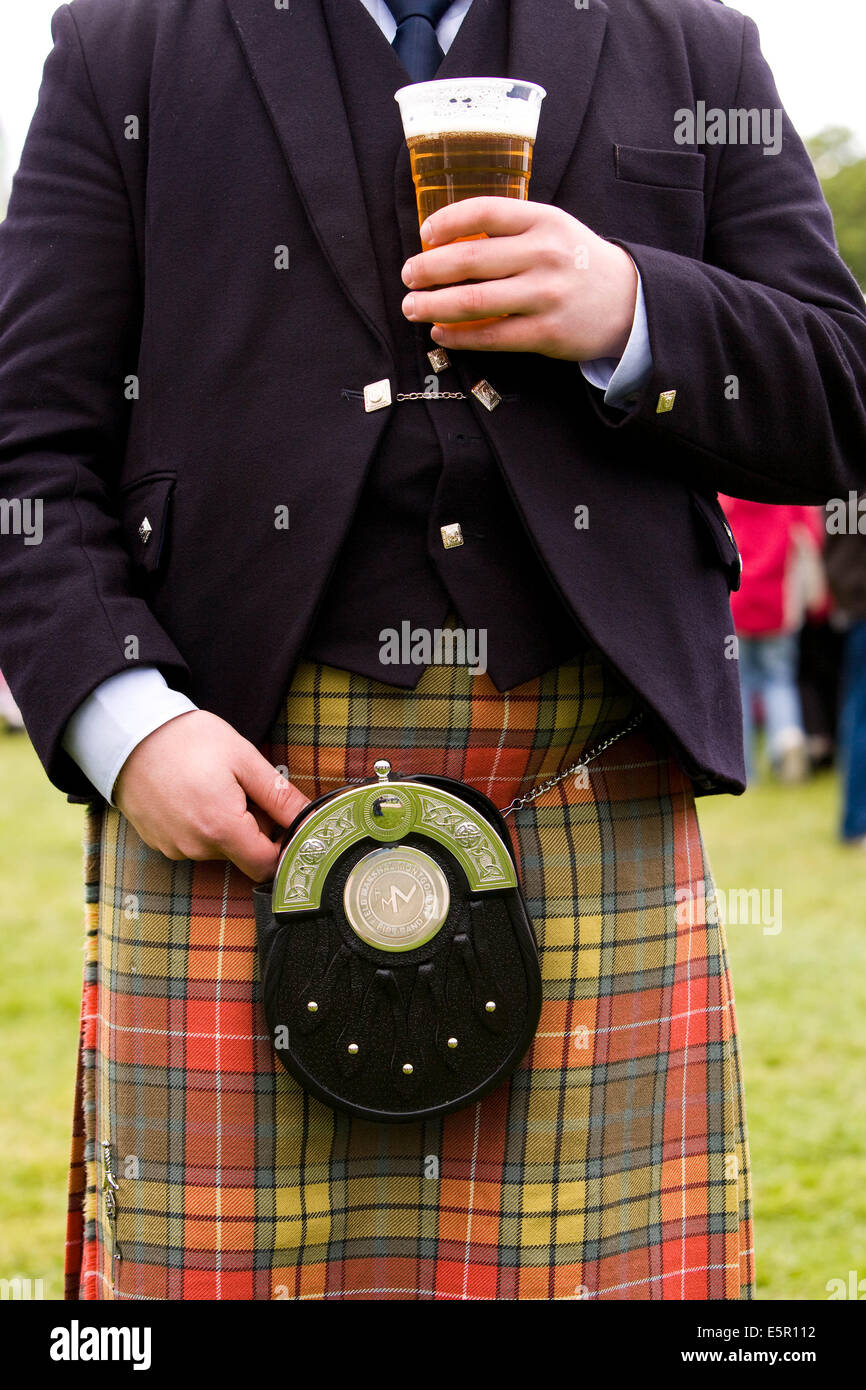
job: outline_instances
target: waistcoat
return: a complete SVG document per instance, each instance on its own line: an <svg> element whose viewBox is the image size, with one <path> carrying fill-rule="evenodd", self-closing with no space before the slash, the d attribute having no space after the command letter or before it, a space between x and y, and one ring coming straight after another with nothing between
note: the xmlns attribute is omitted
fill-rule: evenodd
<svg viewBox="0 0 866 1390"><path fill-rule="evenodd" d="M440 629L452 609L462 627L486 632L487 670L498 689L507 690L545 672L587 644L538 557L490 447L467 400L396 401L389 407L390 419L368 471L362 496L304 646L304 656L405 688L415 687L424 667L411 661L408 644L388 644L387 634ZM421 250L415 194L395 91L410 80L402 64L362 4L322 0L366 205L357 214L369 217L397 357L392 393L461 390L456 373L447 369L435 374L426 354L434 348L429 324L410 324L400 309L406 290L400 276L404 261ZM474 0L436 76L508 76L508 0ZM441 528L459 526L463 544L445 546ZM327 130L322 131L322 158L327 160Z"/></svg>

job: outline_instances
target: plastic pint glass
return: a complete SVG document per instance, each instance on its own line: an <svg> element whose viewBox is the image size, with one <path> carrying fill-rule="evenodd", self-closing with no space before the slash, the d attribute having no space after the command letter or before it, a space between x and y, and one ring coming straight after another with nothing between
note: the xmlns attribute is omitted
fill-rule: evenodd
<svg viewBox="0 0 866 1390"><path fill-rule="evenodd" d="M531 172L533 148L545 89L533 83L505 78L483 77L450 79L413 84L399 89L396 93L409 152L418 205L419 224L440 207L466 198L489 195L527 199Z"/></svg>

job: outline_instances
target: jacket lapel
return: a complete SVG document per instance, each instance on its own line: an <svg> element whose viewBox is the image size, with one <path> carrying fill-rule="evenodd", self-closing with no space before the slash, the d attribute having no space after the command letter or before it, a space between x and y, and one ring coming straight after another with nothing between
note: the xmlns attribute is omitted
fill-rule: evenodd
<svg viewBox="0 0 866 1390"><path fill-rule="evenodd" d="M324 253L348 297L390 355L393 351L381 284L364 207L360 178L322 9L318 0L306 0L278 10L272 0L225 0L255 82L271 118L306 211Z"/></svg>
<svg viewBox="0 0 866 1390"><path fill-rule="evenodd" d="M323 251L346 294L390 356L394 349L362 191L360 177L324 16L319 0L303 0L283 10L269 0L225 0L253 77L273 123L307 213ZM508 75L538 82L547 89L535 150L530 195L536 201L552 203L580 131L592 91L607 24L608 8L604 0L592 0L586 9L573 8L562 0L510 0ZM441 69L442 77L466 63L466 51L459 34Z"/></svg>
<svg viewBox="0 0 866 1390"><path fill-rule="evenodd" d="M608 17L608 7L603 0L591 0L586 9L579 9L564 0L510 0L510 23L508 76L538 82L548 94L542 105L538 137L534 152L529 198L538 202L553 202L580 131L587 110L601 54Z"/></svg>

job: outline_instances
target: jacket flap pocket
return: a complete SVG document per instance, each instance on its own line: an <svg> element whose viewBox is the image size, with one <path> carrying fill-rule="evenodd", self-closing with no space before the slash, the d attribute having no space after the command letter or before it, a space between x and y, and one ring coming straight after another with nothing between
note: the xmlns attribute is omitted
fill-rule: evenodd
<svg viewBox="0 0 866 1390"><path fill-rule="evenodd" d="M654 149L614 144L614 154L616 177L621 180L662 187L704 190L705 155L696 151Z"/></svg>
<svg viewBox="0 0 866 1390"><path fill-rule="evenodd" d="M734 591L740 588L742 573L742 561L732 529L717 498L691 491L692 502L703 524L704 533L711 544L713 553L726 572L729 588Z"/></svg>
<svg viewBox="0 0 866 1390"><path fill-rule="evenodd" d="M129 484L121 489L121 520L126 547L134 563L148 574L156 571L165 552L172 495L176 481L175 474L153 474Z"/></svg>

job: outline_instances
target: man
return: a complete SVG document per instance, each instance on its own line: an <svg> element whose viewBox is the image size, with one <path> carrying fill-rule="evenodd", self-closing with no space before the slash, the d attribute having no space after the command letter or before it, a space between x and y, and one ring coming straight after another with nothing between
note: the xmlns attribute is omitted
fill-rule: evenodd
<svg viewBox="0 0 866 1390"><path fill-rule="evenodd" d="M74 0L54 16L54 46L0 242L0 444L5 494L44 502L45 540L27 551L4 540L1 658L50 777L71 796L89 800L89 935L71 1207L70 1295L75 1298L735 1298L752 1291L748 1164L736 1032L724 941L694 809L694 793L743 790L740 713L728 599L740 561L715 493L811 504L851 486L865 436L866 320L803 146L783 115L751 21L711 0L629 0L578 7L541 0L481 0L405 5L362 0L198 0ZM456 775L510 805L526 897L542 947L546 1002L534 1046L511 1080L478 1105L430 1125L373 1127L333 1114L276 1067L257 992L250 882L274 871L279 831L310 798L367 775L380 754L405 771ZM393 92L409 80L470 74L520 77L546 87L528 203L475 199L431 217L421 254L409 166ZM452 625L486 642L487 666L425 664L423 639Z"/></svg>

